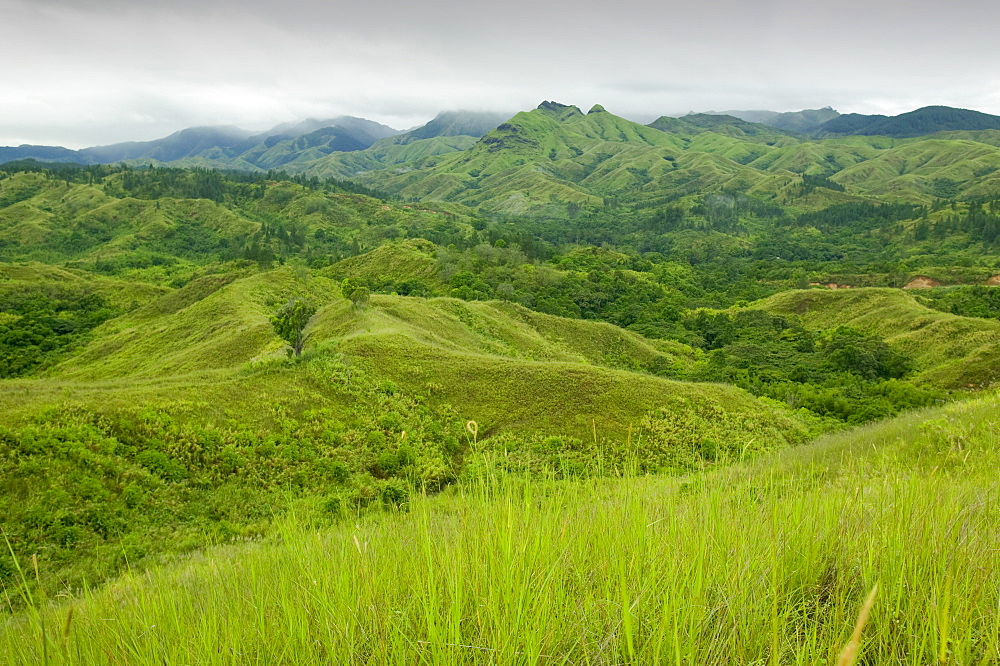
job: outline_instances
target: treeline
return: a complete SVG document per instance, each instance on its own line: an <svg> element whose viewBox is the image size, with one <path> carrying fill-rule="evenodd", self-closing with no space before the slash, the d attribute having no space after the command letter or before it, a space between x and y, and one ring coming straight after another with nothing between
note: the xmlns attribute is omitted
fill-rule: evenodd
<svg viewBox="0 0 1000 666"><path fill-rule="evenodd" d="M918 301L929 307L961 316L1000 319L1000 285L994 286L974 285L927 290L916 295Z"/></svg>
<svg viewBox="0 0 1000 666"><path fill-rule="evenodd" d="M29 159L0 164L0 179L19 173L39 173L68 184L105 185L107 194L147 199L155 199L165 197L198 199L203 198L218 202L243 200L263 197L267 185L276 182L290 182L315 190L357 194L382 199L391 199L389 194L351 181L289 173L278 170L259 172L197 168L184 169L173 167L114 165L81 165L69 163L47 163Z"/></svg>

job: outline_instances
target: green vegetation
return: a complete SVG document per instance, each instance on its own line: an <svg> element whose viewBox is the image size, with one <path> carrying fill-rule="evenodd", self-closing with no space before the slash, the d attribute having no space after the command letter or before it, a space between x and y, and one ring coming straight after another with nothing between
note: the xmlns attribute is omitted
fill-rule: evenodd
<svg viewBox="0 0 1000 666"><path fill-rule="evenodd" d="M295 508L320 524L363 508L398 505L414 492L444 488L476 468L470 456L492 449L506 465L527 475L596 476L613 469L647 472L683 471L802 442L827 424L727 386L676 382L648 374L688 366L696 352L679 344L649 340L607 324L542 315L512 304L377 295L362 309L349 304L332 282L287 267L244 277L204 277L94 329L94 338L75 355L50 369L48 378L8 382L0 398L0 469L3 530L19 552L37 554L49 590L103 580L126 562L269 533L271 520ZM308 319L310 341L301 356L287 357L271 320L286 304L290 337L300 336ZM477 423L475 437L465 427L469 420ZM307 301L321 307L313 317Z"/></svg>
<svg viewBox="0 0 1000 666"><path fill-rule="evenodd" d="M998 380L1000 369L1000 322L958 316L935 311L919 304L909 292L885 289L854 289L846 292L837 292L814 290L784 292L762 302L760 306L771 312L797 314L806 326L817 328L846 325L868 334L882 336L890 346L912 359L916 372L914 381L920 384L953 389L988 387Z"/></svg>
<svg viewBox="0 0 1000 666"><path fill-rule="evenodd" d="M91 338L91 331L101 323L137 306L138 302L162 294L165 290L149 285L133 284L76 271L35 264L18 266L0 264L0 378L15 377L37 372L55 364Z"/></svg>
<svg viewBox="0 0 1000 666"><path fill-rule="evenodd" d="M291 518L283 522L279 539L210 550L145 573L135 572L102 589L51 602L53 593L35 589L30 611L0 628L0 648L9 663L227 663L249 661L376 663L535 663L541 660L706 663L835 663L871 590L877 589L860 645L860 663L989 663L999 658L1000 626L996 608L1000 570L997 543L997 400L996 396L845 433L755 461L681 479L654 477L610 480L520 482L495 469L492 454L484 453L481 476L436 498L412 497L405 512L364 516L316 532L314 523ZM31 561L19 561L24 579L35 576Z"/></svg>
<svg viewBox="0 0 1000 666"><path fill-rule="evenodd" d="M315 305L305 300L291 299L274 315L269 319L276 333L291 346L290 355L301 356L303 346L308 337L304 330L317 309ZM353 301L354 291L349 297Z"/></svg>
<svg viewBox="0 0 1000 666"><path fill-rule="evenodd" d="M965 317L974 317L996 319L1000 319L1000 288L978 285L938 289L927 291L916 296L918 302L932 308Z"/></svg>
<svg viewBox="0 0 1000 666"><path fill-rule="evenodd" d="M303 126L264 144L232 133L232 153L198 154L204 132L175 137L155 149L197 168L15 164L0 168L0 517L2 531L0 651L5 663L482 662L832 663L847 640L864 599L878 585L860 656L866 663L990 663L998 658L995 458L1000 315L994 284L1000 272L999 140L984 129L913 138L855 136L818 140L725 116L696 115L640 126L605 111L548 103L503 122L474 114L443 115L434 126L392 136L346 118L336 130Z"/></svg>

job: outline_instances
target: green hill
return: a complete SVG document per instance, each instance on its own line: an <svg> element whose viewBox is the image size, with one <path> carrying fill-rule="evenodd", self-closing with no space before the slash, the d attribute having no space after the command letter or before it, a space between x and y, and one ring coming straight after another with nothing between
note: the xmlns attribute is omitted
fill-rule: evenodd
<svg viewBox="0 0 1000 666"><path fill-rule="evenodd" d="M700 134L708 130L736 138L769 145L780 143L792 144L797 143L795 135L761 123L748 122L734 116L700 113L702 114L691 114L678 118L663 116L652 122L648 126L665 132L690 136Z"/></svg>
<svg viewBox="0 0 1000 666"><path fill-rule="evenodd" d="M37 171L16 171L0 179L0 261L43 261L152 282L180 284L207 265L243 261L266 266L293 256L306 263L323 265L374 247L389 238L410 235L448 242L470 229L468 212L451 207L388 203L323 181L302 179L303 184L257 176L222 176L219 172L175 169L126 170L92 167L98 171L72 170L61 176Z"/></svg>
<svg viewBox="0 0 1000 666"><path fill-rule="evenodd" d="M326 349L323 353L344 356L363 367L368 374L394 382L410 394L428 396L432 403L449 404L480 423L485 433L505 430L540 431L586 436L597 422L603 437L619 437L644 414L656 408L668 393L743 405L740 392L721 386L706 387L674 382L634 372L679 372L694 361L695 351L677 343L650 340L607 324L542 315L513 304L374 295L369 305L359 310L340 297L335 282L319 277L300 279L291 268L234 279L223 276L205 277L99 327L94 341L48 373L61 382L99 383L107 377L145 381L190 375L194 385L202 374L210 382L222 376L216 371L233 370L280 355L282 344L275 336L267 317L289 298L308 298L323 306L311 326L310 346ZM523 403L520 399L544 384L548 400Z"/></svg>
<svg viewBox="0 0 1000 666"><path fill-rule="evenodd" d="M672 381L652 373L674 373L693 364L699 354L682 344L651 340L607 324L542 315L513 304L375 295L361 308L340 297L336 282L286 266L266 273L205 275L94 328L79 349L40 378L0 380L0 483L4 531L16 549L38 552L45 585L71 586L110 575L128 560L269 532L271 518L298 506L320 521L370 505L396 506L421 487L438 489L456 481L483 446L503 454L506 468L526 474L592 475L632 465L645 472L689 470L738 453L744 455L803 442L819 422L730 386ZM289 298L307 298L319 306L302 359L289 359L268 318ZM642 457L630 462L626 441L641 445ZM15 573L5 563L0 575L8 582Z"/></svg>
<svg viewBox="0 0 1000 666"><path fill-rule="evenodd" d="M404 283L409 285L406 295L413 291L415 295L439 294L445 287L436 256L440 248L434 244L422 239L412 239L397 243L388 243L364 254L342 260L323 270L321 274L340 280L353 277L373 286L391 283Z"/></svg>
<svg viewBox="0 0 1000 666"><path fill-rule="evenodd" d="M418 158L399 169L380 167L376 162L383 158L389 166L402 166L401 157L389 155L360 164L355 176L389 192L411 199L455 201L493 213L570 218L580 210L596 213L653 207L699 194L737 192L800 210L814 210L840 203L885 200L927 203L937 198L987 196L998 191L993 176L997 154L995 146L967 140L969 135L946 133L915 139L896 139L879 136L812 140L732 117L697 114L677 119L663 117L646 127L621 118L598 106L585 114L574 107L546 101L535 110L517 114L467 149ZM800 187L802 174L830 179L840 191L825 191L821 197Z"/></svg>
<svg viewBox="0 0 1000 666"><path fill-rule="evenodd" d="M987 387L1000 380L1000 321L963 317L932 310L918 303L910 293L894 289L861 288L835 291L824 290L790 291L777 294L760 303L759 307L775 313L799 315L806 326L825 329L840 326L848 326L883 337L892 346L905 352L918 363L916 381L954 389Z"/></svg>

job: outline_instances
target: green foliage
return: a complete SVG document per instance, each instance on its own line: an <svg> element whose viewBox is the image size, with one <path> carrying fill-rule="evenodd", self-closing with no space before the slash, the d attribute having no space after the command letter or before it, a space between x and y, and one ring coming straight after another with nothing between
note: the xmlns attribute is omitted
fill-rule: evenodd
<svg viewBox="0 0 1000 666"><path fill-rule="evenodd" d="M818 416L854 423L860 423L935 403L943 393L928 387L919 387L903 378L914 370L914 360L891 348L883 339L845 326L816 331L805 328L795 315L773 315L761 310L741 309L734 312L694 311L682 320L691 342L710 353L684 378L732 383L756 395L778 400L794 408L806 409Z"/></svg>
<svg viewBox="0 0 1000 666"><path fill-rule="evenodd" d="M18 553L38 553L43 585L68 589L115 574L126 562L133 566L157 554L183 552L213 543L258 537L270 532L274 517L320 502L337 510L309 508L309 519L323 525L338 517L371 508L404 506L414 489L438 490L457 479L465 451L462 422L446 409L433 409L405 395L383 391L360 370L322 356L288 370L305 375L306 384L334 385L353 405L346 414L340 400L317 395L305 407L276 388L291 380L264 376L240 378L240 384L265 382L244 406L231 401L218 404L191 401L192 391L184 391L185 399L149 405L135 399L92 407L76 404L36 407L27 421L0 427L0 525ZM3 583L13 582L14 571L7 571Z"/></svg>
<svg viewBox="0 0 1000 666"><path fill-rule="evenodd" d="M821 187L840 192L845 192L846 188L842 185L824 176L809 174L802 174L802 178L803 182L801 191L803 196L807 195L814 191L817 187Z"/></svg>
<svg viewBox="0 0 1000 666"><path fill-rule="evenodd" d="M90 339L90 332L98 325L119 314L120 310L107 303L101 295L78 288L39 284L35 286L26 285L20 290L0 290L0 378L23 376L52 365L65 356L67 352Z"/></svg>
<svg viewBox="0 0 1000 666"><path fill-rule="evenodd" d="M967 318L935 311L917 303L911 291L884 289L852 289L848 290L815 290L787 292L773 296L760 304L766 311L783 316L794 314L800 317L804 325L814 330L848 326L867 335L880 337L895 352L908 356L915 371L911 381L925 388L966 389L988 387L1000 377L1000 323L991 320Z"/></svg>
<svg viewBox="0 0 1000 666"><path fill-rule="evenodd" d="M293 352L296 357L301 356L303 346L308 338L305 330L318 308L308 300L292 298L278 312L270 317L270 321L277 335L287 342L291 347L290 356Z"/></svg>
<svg viewBox="0 0 1000 666"><path fill-rule="evenodd" d="M214 549L59 600L54 586L34 606L0 624L0 651L11 665L43 663L120 664L123 648L134 663L213 663L231 645L236 657L273 662L322 663L335 653L338 663L537 663L556 655L570 663L835 663L872 588L879 588L860 645L860 661L882 664L990 662L999 647L995 589L1000 572L997 524L997 398L993 396L833 435L818 442L682 478L656 477L525 481L502 470L509 456L496 449L480 453L482 476L434 498L411 492L404 501L399 483L385 484L371 499L391 509L338 521L330 517L343 510L336 496L322 496L282 520L279 539ZM570 442L554 436L534 446L570 452ZM30 570L31 560L17 547L20 564ZM409 510L392 510L396 500Z"/></svg>
<svg viewBox="0 0 1000 666"><path fill-rule="evenodd" d="M368 288L355 278L345 278L341 284L341 292L355 307L360 308L367 304L370 298L370 292Z"/></svg>
<svg viewBox="0 0 1000 666"><path fill-rule="evenodd" d="M853 373L867 380L899 378L909 373L912 369L912 361L903 355L892 350L884 341L848 327L841 326L824 333L817 341L817 346L826 365L835 371Z"/></svg>
<svg viewBox="0 0 1000 666"><path fill-rule="evenodd" d="M980 285L974 285L930 290L916 295L918 302L934 309L965 317L975 317L995 319L1000 319L1000 288Z"/></svg>

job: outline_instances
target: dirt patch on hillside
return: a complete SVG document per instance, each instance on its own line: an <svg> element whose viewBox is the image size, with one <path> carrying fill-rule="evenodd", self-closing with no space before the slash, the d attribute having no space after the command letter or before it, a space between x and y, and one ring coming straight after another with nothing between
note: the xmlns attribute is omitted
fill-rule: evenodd
<svg viewBox="0 0 1000 666"><path fill-rule="evenodd" d="M925 276L919 276L914 278L901 288L906 289L925 289L942 286L941 282Z"/></svg>
<svg viewBox="0 0 1000 666"><path fill-rule="evenodd" d="M987 280L986 283L987 286L1000 286L1000 275L995 275Z"/></svg>

